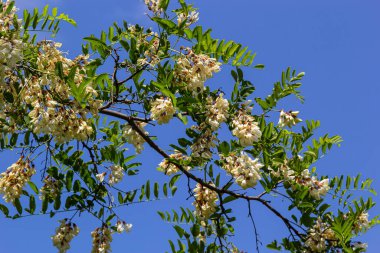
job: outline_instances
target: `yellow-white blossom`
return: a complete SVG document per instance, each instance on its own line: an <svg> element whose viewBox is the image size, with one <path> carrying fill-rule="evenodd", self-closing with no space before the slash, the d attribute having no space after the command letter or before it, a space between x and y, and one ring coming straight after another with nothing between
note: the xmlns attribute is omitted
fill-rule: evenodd
<svg viewBox="0 0 380 253"><path fill-rule="evenodd" d="M97 228L91 232L92 240L92 249L91 253L107 253L111 252L111 248L110 244L112 241L112 235L110 230L107 226L103 226L99 228Z"/></svg>
<svg viewBox="0 0 380 253"><path fill-rule="evenodd" d="M40 199L43 200L47 198L52 199L54 199L60 194L61 190L61 184L59 180L57 180L50 176L47 176L44 180L44 185L41 187L40 192Z"/></svg>
<svg viewBox="0 0 380 253"><path fill-rule="evenodd" d="M282 110L281 109L278 125L280 127L284 127L286 126L290 128L291 127L302 121L302 120L297 117L299 113L299 111L292 111L286 112Z"/></svg>
<svg viewBox="0 0 380 253"><path fill-rule="evenodd" d="M185 49L186 54L179 57L176 61L175 69L174 74L176 81L176 85L181 89L188 90L195 94L203 92L204 88L204 82L208 79L212 77L213 73L219 72L220 70L221 63L217 62L217 60L208 56L204 54L196 54L189 48Z"/></svg>
<svg viewBox="0 0 380 253"><path fill-rule="evenodd" d="M158 15L164 10L160 7L161 1L162 0L145 0L145 4L147 5L148 9L157 15Z"/></svg>
<svg viewBox="0 0 380 253"><path fill-rule="evenodd" d="M228 100L223 98L223 94L221 93L215 100L211 97L207 97L206 108L206 123L210 126L212 130L215 130L219 128L220 124L227 121L228 115L229 104Z"/></svg>
<svg viewBox="0 0 380 253"><path fill-rule="evenodd" d="M195 200L193 203L196 209L195 214L201 219L208 219L216 210L216 202L218 201L218 197L217 193L202 185L198 183L196 187L194 190L195 194L194 193ZM214 186L213 184L210 185Z"/></svg>
<svg viewBox="0 0 380 253"><path fill-rule="evenodd" d="M159 165L160 170L164 171L166 175L171 175L177 173L179 170L177 166L169 161L169 160L165 158L162 161ZM182 161L191 159L189 158L191 157L186 156L179 152L175 152L174 154L169 155L170 159L174 159L175 160L179 163ZM183 167L187 170L191 170L190 166L185 166Z"/></svg>
<svg viewBox="0 0 380 253"><path fill-rule="evenodd" d="M110 185L113 185L121 181L123 181L122 180L124 176L124 168L119 165L113 165L108 168L112 171L111 172L109 177L109 181L108 181Z"/></svg>
<svg viewBox="0 0 380 253"><path fill-rule="evenodd" d="M127 233L131 231L132 228L132 224L129 224L123 221L117 221L116 226L116 230L118 233L127 232Z"/></svg>
<svg viewBox="0 0 380 253"><path fill-rule="evenodd" d="M260 174L260 170L263 166L258 159L252 159L244 152L242 152L238 155L232 153L227 156L221 156L223 163L222 167L230 174L235 178L236 183L244 189L251 188L249 187L254 187L261 178Z"/></svg>
<svg viewBox="0 0 380 253"><path fill-rule="evenodd" d="M199 12L195 11L191 11L189 14L181 12L177 14L177 20L178 24L180 24L185 21L186 21L185 27L186 25L187 27L195 23L199 20Z"/></svg>
<svg viewBox="0 0 380 253"><path fill-rule="evenodd" d="M323 223L321 219L322 218L318 218L316 222L313 226L308 232L307 236L307 240L305 242L305 246L309 248L312 252L325 252L327 246L326 244L327 242L336 240L335 234L333 230L331 229L327 223Z"/></svg>
<svg viewBox="0 0 380 253"><path fill-rule="evenodd" d="M257 122L255 121L254 117L243 110L242 109L234 119L233 118L232 124L233 128L232 133L235 136L239 139L239 143L244 147L251 146L253 143L258 142L261 137L262 134Z"/></svg>
<svg viewBox="0 0 380 253"><path fill-rule="evenodd" d="M6 171L0 174L0 194L4 194L3 199L7 202L12 202L16 199L20 197L22 190L26 183L30 181L31 176L36 172L34 168L30 164L29 160L24 160L22 156L17 162L8 167Z"/></svg>
<svg viewBox="0 0 380 253"><path fill-rule="evenodd" d="M164 98L157 98L152 102L151 107L151 117L153 120L157 120L157 123L161 125L162 124L168 123L173 117L175 113L175 109L170 99Z"/></svg>
<svg viewBox="0 0 380 253"><path fill-rule="evenodd" d="M191 156L195 158L210 159L212 158L212 153L211 149L215 147L216 147L216 143L217 139L213 132L209 129L200 129L202 128L198 129L203 132L199 135L193 145L191 145L192 154Z"/></svg>
<svg viewBox="0 0 380 253"><path fill-rule="evenodd" d="M125 124L122 130L124 138L125 137L127 141L127 142L131 144L135 147L136 153L142 153L140 152L144 149L143 145L145 142L144 138L128 124ZM147 124L144 122L138 122L136 121L135 123L141 130L146 136L149 133L142 128Z"/></svg>
<svg viewBox="0 0 380 253"><path fill-rule="evenodd" d="M79 229L77 225L74 223L69 222L68 223L66 219L60 221L60 225L56 230L56 231L55 235L51 237L54 246L58 248L59 253L63 253L67 252L68 249L70 249L70 243L73 238L79 233Z"/></svg>

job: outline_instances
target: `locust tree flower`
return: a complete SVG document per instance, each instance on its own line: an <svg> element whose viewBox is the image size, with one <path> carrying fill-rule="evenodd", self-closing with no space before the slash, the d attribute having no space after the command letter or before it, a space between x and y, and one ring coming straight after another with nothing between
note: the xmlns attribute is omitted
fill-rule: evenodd
<svg viewBox="0 0 380 253"><path fill-rule="evenodd" d="M69 222L65 219L60 221L60 225L56 230L56 231L55 235L51 237L54 246L58 248L59 253L63 253L67 252L68 249L70 249L70 243L75 236L79 234L79 230L78 226L74 223Z"/></svg>
<svg viewBox="0 0 380 253"><path fill-rule="evenodd" d="M257 122L255 120L253 116L249 114L245 111L241 110L235 118L233 119L232 124L233 128L232 133L235 136L239 139L239 143L244 147L251 146L253 143L258 142L261 137L262 134Z"/></svg>
<svg viewBox="0 0 380 253"><path fill-rule="evenodd" d="M153 120L157 120L157 123L161 125L162 124L168 123L173 117L175 113L175 109L170 99L164 98L157 98L156 100L152 102L151 107L152 105L151 112L151 117Z"/></svg>
<svg viewBox="0 0 380 253"><path fill-rule="evenodd" d="M217 193L202 185L198 183L195 189L194 188L195 195L194 193L195 200L193 203L196 209L195 214L201 219L208 219L216 210L216 202L218 201L218 197Z"/></svg>
<svg viewBox="0 0 380 253"><path fill-rule="evenodd" d="M110 229L106 226L104 225L103 227L97 228L93 231L91 232L92 240L92 249L91 253L107 253L111 252L111 248L112 236Z"/></svg>
<svg viewBox="0 0 380 253"><path fill-rule="evenodd" d="M14 202L18 198L19 198L26 183L30 181L31 176L36 172L34 168L30 164L29 160L24 160L22 156L17 162L8 167L6 171L0 174L0 194L4 194L3 199L7 202Z"/></svg>
<svg viewBox="0 0 380 253"><path fill-rule="evenodd" d="M286 112L282 110L281 109L278 125L280 127L284 127L286 126L290 128L300 122L302 122L302 120L297 117L299 113L299 111L292 111Z"/></svg>

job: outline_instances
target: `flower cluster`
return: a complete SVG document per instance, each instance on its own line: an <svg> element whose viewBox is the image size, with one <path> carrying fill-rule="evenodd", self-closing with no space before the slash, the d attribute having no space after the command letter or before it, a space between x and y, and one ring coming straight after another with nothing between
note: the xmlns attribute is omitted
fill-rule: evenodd
<svg viewBox="0 0 380 253"><path fill-rule="evenodd" d="M280 127L284 127L286 126L290 128L300 122L302 122L302 120L297 117L299 113L299 111L292 111L286 112L282 110L281 109L278 125Z"/></svg>
<svg viewBox="0 0 380 253"><path fill-rule="evenodd" d="M89 84L85 87L85 94L87 98L87 105L85 108L77 101L72 99L70 86L56 74L56 64L62 63L63 74L67 75L76 67L73 79L73 85L79 85L85 81L84 67L82 63L86 64L87 56L80 55L73 60L64 57L62 52L58 49L62 44L44 41L37 44L41 51L38 55L36 64L37 71L41 73L41 76L34 76L25 82L21 96L25 102L33 108L29 113L34 133L40 133L53 135L58 143L63 143L73 139L82 140L86 140L94 132L90 122L86 117L90 112L95 116L102 104L102 101L96 99L98 94L93 87Z"/></svg>
<svg viewBox="0 0 380 253"><path fill-rule="evenodd" d="M144 149L143 145L145 142L144 138L128 124L125 124L122 130L123 131L123 135L126 139L126 141L134 146L136 150L136 153L142 153L140 152ZM135 123L141 130L146 135L149 133L142 128L147 124L144 122L135 122Z"/></svg>
<svg viewBox="0 0 380 253"><path fill-rule="evenodd" d="M308 169L306 169L302 171L301 175L295 178L295 182L301 185L308 187L310 195L314 198L318 200L327 193L330 188L329 185L329 179L324 179L320 181L315 177L311 177Z"/></svg>
<svg viewBox="0 0 380 253"><path fill-rule="evenodd" d="M21 25L21 20L19 19L15 20L15 16L16 13L18 9L14 6L13 5L12 9L7 12L7 11L9 7L12 2L11 0L7 0L5 3L3 0L0 0L0 4L2 4L2 9L0 9L0 32L7 32L11 30L15 25L15 21L18 23L18 27L22 26Z"/></svg>
<svg viewBox="0 0 380 253"><path fill-rule="evenodd" d="M212 130L214 130L218 129L221 123L226 122L229 114L228 115L229 104L228 100L223 98L223 94L221 93L215 100L211 97L207 97L206 108L206 123L210 126Z"/></svg>
<svg viewBox="0 0 380 253"><path fill-rule="evenodd" d="M153 120L157 120L158 125L159 124L163 124L167 123L172 119L174 114L175 114L175 109L170 99L164 98L156 98L151 104L151 117Z"/></svg>
<svg viewBox="0 0 380 253"><path fill-rule="evenodd" d="M181 12L177 14L177 21L179 25L186 21L185 26L187 27L195 23L199 20L199 13L195 11L191 11L190 13L185 13Z"/></svg>
<svg viewBox="0 0 380 253"><path fill-rule="evenodd" d="M214 133L209 129L205 129L198 127L194 127L194 129L198 129L201 133L200 134L197 138L195 142L191 145L192 155L191 155L193 158L210 159L212 158L212 153L211 148L216 147L216 143L217 139Z"/></svg>
<svg viewBox="0 0 380 253"><path fill-rule="evenodd" d="M17 162L8 167L6 171L0 174L0 194L4 194L3 199L7 202L15 202L13 201L21 196L22 190L26 183L30 181L31 176L36 172L34 168L30 164L29 160L23 160L22 156Z"/></svg>
<svg viewBox="0 0 380 253"><path fill-rule="evenodd" d="M251 188L249 187L254 187L261 178L260 174L260 170L263 166L258 159L252 159L244 152L242 152L238 155L234 154L230 154L227 156L220 155L223 162L223 168L230 174L235 178L236 183L244 189Z"/></svg>
<svg viewBox="0 0 380 253"><path fill-rule="evenodd" d="M357 219L356 220L354 224L354 229L355 233L358 233L367 230L370 226L370 224L368 218L368 213L366 212L361 212Z"/></svg>
<svg viewBox="0 0 380 253"><path fill-rule="evenodd" d="M328 224L322 222L321 218L318 218L315 224L314 225L308 232L307 240L305 242L305 246L313 252L325 252L326 248L326 243L333 243L336 239L334 231L330 228Z"/></svg>
<svg viewBox="0 0 380 253"><path fill-rule="evenodd" d="M79 229L75 223L67 222L67 219L65 219L60 221L60 225L56 230L56 231L55 235L51 237L54 246L58 248L59 252L59 253L63 253L67 252L68 249L70 249L70 243L73 238L79 233Z"/></svg>
<svg viewBox="0 0 380 253"><path fill-rule="evenodd" d="M44 185L42 186L40 190L40 194L39 198L42 200L47 199L54 199L60 194L61 190L61 184L59 180L57 180L50 176L47 176L44 180Z"/></svg>
<svg viewBox="0 0 380 253"><path fill-rule="evenodd" d="M158 15L163 11L160 5L161 5L161 0L145 0L145 4L147 5L148 9L157 15Z"/></svg>
<svg viewBox="0 0 380 253"><path fill-rule="evenodd" d="M17 63L21 61L23 57L23 45L21 40L16 38L0 38L0 84L2 87L3 80L7 73L9 73L15 67Z"/></svg>
<svg viewBox="0 0 380 253"><path fill-rule="evenodd" d="M131 231L132 228L132 224L129 224L123 221L117 221L116 226L116 230L118 233L127 232L127 233Z"/></svg>
<svg viewBox="0 0 380 253"><path fill-rule="evenodd" d="M91 232L92 240L93 240L92 245L92 249L91 253L107 253L111 252L111 248L110 244L112 241L112 235L110 229L106 226L105 225L100 228L96 228L95 230Z"/></svg>
<svg viewBox="0 0 380 253"><path fill-rule="evenodd" d="M261 137L262 134L257 122L256 122L254 117L251 115L245 110L240 110L237 116L233 119L232 123L233 129L232 134L238 138L240 143L243 147L251 146L253 143L258 142Z"/></svg>
<svg viewBox="0 0 380 253"><path fill-rule="evenodd" d="M195 54L190 48L186 48L185 51L186 53L177 59L174 74L176 81L176 85L183 89L191 91L194 95L200 92L203 92L204 88L204 82L208 79L212 77L213 73L219 72L221 63L217 62L217 60L208 56L204 54Z"/></svg>
<svg viewBox="0 0 380 253"><path fill-rule="evenodd" d="M123 181L122 180L124 176L124 168L118 165L113 165L108 168L112 171L111 172L109 178L109 184L112 185L113 185L121 181Z"/></svg>
<svg viewBox="0 0 380 253"><path fill-rule="evenodd" d="M177 166L169 161L169 160L165 158L159 165L159 169L165 172L166 175L171 175L177 173L179 170ZM190 159L190 157L186 156L181 153L176 151L174 154L169 155L170 159L176 160L178 162L185 161ZM192 168L189 166L183 166L186 170L190 170Z"/></svg>
<svg viewBox="0 0 380 253"><path fill-rule="evenodd" d="M218 201L218 197L217 193L202 185L198 183L195 188L194 191L195 200L193 203L196 209L195 214L201 219L208 219L216 210L216 202ZM214 186L213 184L210 185Z"/></svg>

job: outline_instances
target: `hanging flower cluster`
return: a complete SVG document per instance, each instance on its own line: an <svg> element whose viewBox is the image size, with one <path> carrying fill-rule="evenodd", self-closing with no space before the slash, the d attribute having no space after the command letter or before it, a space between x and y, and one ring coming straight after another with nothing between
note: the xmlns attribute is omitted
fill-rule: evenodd
<svg viewBox="0 0 380 253"><path fill-rule="evenodd" d="M148 9L157 15L159 15L163 10L160 5L161 5L161 0L145 0L145 4L147 5Z"/></svg>
<svg viewBox="0 0 380 253"><path fill-rule="evenodd" d="M292 111L286 112L282 110L281 109L278 125L280 127L284 127L286 126L290 128L300 122L302 122L302 120L297 117L299 113L299 111Z"/></svg>
<svg viewBox="0 0 380 253"><path fill-rule="evenodd" d="M37 44L41 50L38 55L36 64L37 71L41 73L41 76L34 76L25 82L23 90L22 97L25 102L33 107L29 114L33 128L33 132L38 134L40 133L53 135L58 143L63 143L73 139L82 140L86 140L94 132L89 119L85 116L91 112L95 117L103 101L95 99L98 94L90 84L86 85L85 94L88 98L87 105L84 109L79 102L71 99L71 92L68 84L55 74L57 64L62 62L63 74L68 75L71 69L75 68L74 85L79 85L85 81L84 66L87 62L87 56L80 55L76 59L71 60L63 56L63 54L58 49L62 44L44 41Z"/></svg>
<svg viewBox="0 0 380 253"><path fill-rule="evenodd" d="M169 161L169 160L165 158L159 165L159 168L163 171L164 171L167 176L177 173L179 170L177 166ZM175 153L170 155L170 159L173 159L179 162L181 161L185 161L190 159L190 157L186 156L181 153L176 151ZM183 167L187 170L189 170L192 168L189 166L185 166Z"/></svg>
<svg viewBox="0 0 380 253"><path fill-rule="evenodd" d="M330 188L329 185L329 179L324 179L320 181L316 178L313 176L312 178L308 169L306 169L302 171L301 175L296 177L295 182L298 184L308 187L310 195L314 198L318 200L320 200L322 196L326 195L326 194Z"/></svg>
<svg viewBox="0 0 380 253"><path fill-rule="evenodd" d="M223 168L236 179L234 181L244 189L248 188L253 187L257 184L257 181L261 179L260 170L263 166L258 159L252 159L244 152L242 152L238 155L232 153L227 156L220 155L223 162Z"/></svg>
<svg viewBox="0 0 380 253"><path fill-rule="evenodd" d="M251 146L253 143L258 142L261 137L262 134L257 122L256 122L254 117L253 116L249 114L247 110L240 110L237 115L233 120L232 123L233 129L232 134L238 138L240 143L243 147Z"/></svg>
<svg viewBox="0 0 380 253"><path fill-rule="evenodd" d="M4 194L3 199L7 202L14 202L18 198L19 198L26 183L30 181L31 176L36 173L35 169L31 166L29 161L24 159L23 157L19 157L21 158L15 163L8 167L6 171L0 174L0 194Z"/></svg>
<svg viewBox="0 0 380 253"><path fill-rule="evenodd" d="M177 13L177 21L179 25L186 21L185 26L188 27L193 24L197 22L199 19L199 12L195 11L191 11L190 13L185 13L183 12Z"/></svg>
<svg viewBox="0 0 380 253"><path fill-rule="evenodd" d="M209 189L198 183L195 189L194 188L195 195L194 193L195 200L193 203L196 209L195 213L198 218L203 219L208 219L216 210L216 202L218 201L218 197L217 193ZM212 183L210 185L214 186Z"/></svg>
<svg viewBox="0 0 380 253"><path fill-rule="evenodd" d="M190 91L194 94L197 94L204 91L204 82L208 79L212 77L213 73L219 72L220 70L221 63L217 62L217 60L208 56L204 54L196 54L189 48L185 48L185 55L183 55L177 59L175 67L174 74L176 81L177 86L182 89Z"/></svg>
<svg viewBox="0 0 380 253"><path fill-rule="evenodd" d="M119 233L123 233L124 231L128 233L129 232L130 232L132 228L132 224L129 224L124 221L117 221L116 226L116 231Z"/></svg>
<svg viewBox="0 0 380 253"><path fill-rule="evenodd" d="M200 158L205 159L207 160L212 158L212 153L211 149L217 146L216 145L217 138L211 129L204 129L200 127L193 127L193 129L196 129L200 131L200 135L197 138L195 142L191 146L192 154L191 156L195 158Z"/></svg>
<svg viewBox="0 0 380 253"><path fill-rule="evenodd" d="M214 131L218 129L221 123L226 122L229 114L228 115L229 104L228 100L223 98L223 94L221 93L215 100L211 97L208 97L206 103L206 122L211 128Z"/></svg>
<svg viewBox="0 0 380 253"><path fill-rule="evenodd" d="M55 235L51 237L54 246L58 248L59 253L63 253L67 252L68 249L70 249L70 243L75 236L79 234L79 230L78 226L74 223L69 222L65 219L60 221L60 225L56 230L56 231Z"/></svg>
<svg viewBox="0 0 380 253"><path fill-rule="evenodd" d="M138 153L139 154L144 149L143 145L145 142L145 141L141 135L132 128L129 124L125 124L122 130L123 134L123 135L126 139L126 141L134 146L137 154ZM147 135L149 133L142 128L147 125L146 124L145 122L138 122L136 120L135 124Z"/></svg>
<svg viewBox="0 0 380 253"><path fill-rule="evenodd" d="M175 113L175 109L170 99L166 98L156 98L151 104L151 117L153 120L157 120L157 123L161 125L161 124L165 124L169 122L173 117Z"/></svg>
<svg viewBox="0 0 380 253"><path fill-rule="evenodd" d="M107 253L111 252L111 247L110 245L112 241L112 235L110 229L105 225L104 224L101 228L97 228L93 231L91 232L92 240L92 249L91 253Z"/></svg>
<svg viewBox="0 0 380 253"><path fill-rule="evenodd" d="M48 175L44 180L44 184L41 188L40 190L40 194L39 198L42 200L47 199L55 199L61 192L61 185L60 181L55 179L52 177Z"/></svg>
<svg viewBox="0 0 380 253"><path fill-rule="evenodd" d="M328 224L322 222L321 218L318 218L316 222L312 228L308 231L307 239L305 242L305 246L313 252L325 252L325 251L327 247L326 243L330 243L333 244L336 239L334 231L330 228Z"/></svg>
<svg viewBox="0 0 380 253"><path fill-rule="evenodd" d="M112 171L111 172L109 178L109 184L112 185L121 182L124 176L124 168L119 165L113 165L108 168Z"/></svg>
<svg viewBox="0 0 380 253"><path fill-rule="evenodd" d="M368 221L368 216L369 216L367 212L361 212L357 219L356 220L354 224L354 229L355 233L363 232L363 231L367 230L370 226L369 219Z"/></svg>

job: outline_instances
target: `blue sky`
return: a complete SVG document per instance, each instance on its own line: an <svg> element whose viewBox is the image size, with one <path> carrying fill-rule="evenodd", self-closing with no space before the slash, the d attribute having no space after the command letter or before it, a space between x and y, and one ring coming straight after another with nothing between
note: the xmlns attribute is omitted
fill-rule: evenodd
<svg viewBox="0 0 380 253"><path fill-rule="evenodd" d="M379 75L380 43L379 14L380 2L375 0L360 1L356 0L315 1L295 0L238 0L233 2L225 0L193 1L200 12L200 24L213 29L213 37L232 39L250 47L257 53L256 62L267 66L264 70L253 70L246 74L256 86L259 94L265 94L271 90L272 84L280 78L281 71L290 66L306 73L303 83L302 92L306 99L305 104L300 104L291 99L280 105L287 110L300 110L300 118L320 120L322 124L317 134L322 135L328 133L341 135L344 140L340 148L335 148L317 164L319 173L333 175L362 173L363 177L375 178L374 187L380 192L378 157L380 153L379 119L380 100ZM97 34L115 21L120 22L124 19L131 23L146 23L144 3L138 0L113 0L103 1L95 0L67 1L47 0L16 0L18 8L40 7L46 4L59 7L60 11L67 13L77 21L79 27L64 26L56 39L64 43L64 49L74 57L80 50L81 38L93 33ZM175 239L171 225L161 221L155 211L173 206L173 199L132 206L121 211L127 222L133 223L134 227L130 234L116 235L112 246L114 253L125 252L137 253L170 251L167 239ZM59 216L52 220L47 217L39 216L14 221L1 219L2 228L0 232L1 252L11 253L36 252L54 252L50 238L58 224L57 220L66 216ZM256 218L260 236L264 244L269 243L273 235L282 233L287 229L274 218L267 214L258 206L254 206L254 214ZM251 226L245 212L245 203L241 203L241 210L236 210L239 215L235 242L243 251L254 252L254 240ZM80 235L73 240L71 252L89 252L91 247L90 231L97 225L94 220L84 216L77 221L81 229ZM146 147L147 154L143 168L146 174L153 177L161 177L154 167L162 160ZM376 227L361 239L369 244L368 253L378 253L377 241L380 235L380 227ZM0 165L5 168L14 162L14 157L1 153ZM220 86L231 84L230 80L221 75L213 80ZM370 218L380 213L380 206L373 208ZM168 135L168 131L161 127L160 136ZM186 203L182 198L175 198L175 203ZM374 197L375 202L380 202L379 197ZM261 252L267 252L264 246Z"/></svg>

